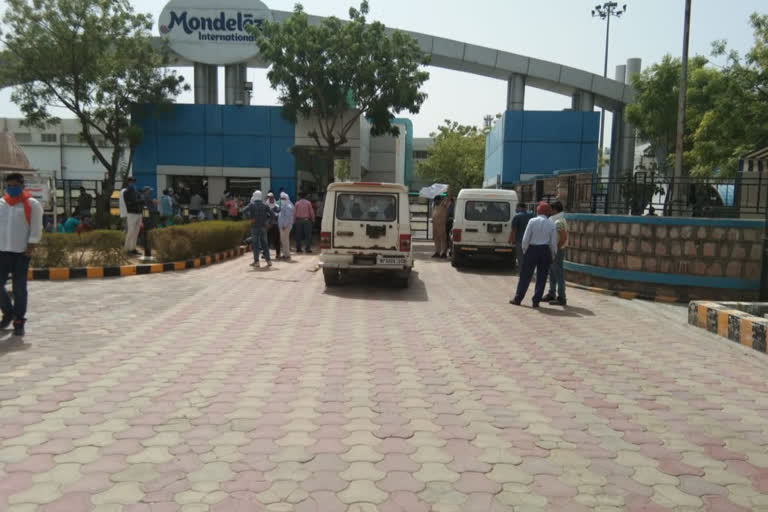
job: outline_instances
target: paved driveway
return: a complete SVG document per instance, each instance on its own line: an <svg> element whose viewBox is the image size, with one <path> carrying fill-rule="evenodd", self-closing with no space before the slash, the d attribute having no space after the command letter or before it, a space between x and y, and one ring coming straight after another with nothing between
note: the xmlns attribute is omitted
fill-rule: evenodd
<svg viewBox="0 0 768 512"><path fill-rule="evenodd" d="M271 271L252 271L247 257L201 270L107 280L31 283L31 316L24 345L0 345L0 511L131 511L394 511L613 510L768 510L768 358L687 326L685 307L624 300L573 290L569 308L516 308L506 303L517 278L488 268L458 272L445 262L420 259L409 291L390 289L386 283L326 290L311 255L290 263L277 263Z"/></svg>

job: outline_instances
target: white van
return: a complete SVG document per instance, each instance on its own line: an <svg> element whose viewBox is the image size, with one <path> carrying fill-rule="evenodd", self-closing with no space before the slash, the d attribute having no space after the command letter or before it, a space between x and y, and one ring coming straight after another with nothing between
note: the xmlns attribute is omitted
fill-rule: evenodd
<svg viewBox="0 0 768 512"><path fill-rule="evenodd" d="M515 241L511 238L512 230L512 221L518 202L516 191L493 189L462 189L457 195L452 233L452 266L457 267L466 262L469 258L481 256L491 256L503 259L513 265L515 252Z"/></svg>
<svg viewBox="0 0 768 512"><path fill-rule="evenodd" d="M350 182L338 182L328 185L324 208L325 213L322 219L320 242L321 247L320 260L326 286L334 286L339 284L343 275L349 272L364 271L386 272L394 274L397 286L407 288L414 261L412 252L408 190L404 185L388 183Z"/></svg>

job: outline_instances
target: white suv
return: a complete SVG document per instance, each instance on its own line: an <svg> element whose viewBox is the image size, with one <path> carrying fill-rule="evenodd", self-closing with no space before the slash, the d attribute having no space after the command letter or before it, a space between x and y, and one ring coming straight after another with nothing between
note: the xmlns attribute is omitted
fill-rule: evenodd
<svg viewBox="0 0 768 512"><path fill-rule="evenodd" d="M344 275L350 272L385 272L394 274L398 286L407 288L414 261L411 242L410 217L408 191L404 185L388 183L348 182L339 182L328 185L321 228L320 244L321 248L320 259L326 286L337 286Z"/></svg>

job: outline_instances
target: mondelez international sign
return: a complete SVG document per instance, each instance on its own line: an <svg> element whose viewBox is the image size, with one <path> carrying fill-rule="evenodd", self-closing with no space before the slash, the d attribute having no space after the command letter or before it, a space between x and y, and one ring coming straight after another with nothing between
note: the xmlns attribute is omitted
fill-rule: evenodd
<svg viewBox="0 0 768 512"><path fill-rule="evenodd" d="M245 28L251 26L259 26L266 21L272 21L271 12L265 4L257 0L230 0L220 3L210 0L171 0L162 11L158 22L160 34L168 40L172 51L194 62L223 65L242 62L257 56L258 50L253 37Z"/></svg>

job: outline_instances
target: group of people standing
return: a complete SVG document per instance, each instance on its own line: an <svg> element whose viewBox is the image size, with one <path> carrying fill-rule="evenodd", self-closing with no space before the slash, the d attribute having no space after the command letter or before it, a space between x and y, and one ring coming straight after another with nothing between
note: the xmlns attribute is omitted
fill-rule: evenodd
<svg viewBox="0 0 768 512"><path fill-rule="evenodd" d="M251 266L260 267L260 253L267 263L267 267L271 267L270 246L275 249L276 259L291 260L290 241L291 230L295 230L296 248L297 253L311 253L312 229L315 219L315 212L311 203L306 198L304 193L299 193L299 200L296 204L292 203L288 194L281 187L278 202L270 190L265 200L260 189L254 192L249 203L243 210L244 216L250 220L254 260Z"/></svg>
<svg viewBox="0 0 768 512"><path fill-rule="evenodd" d="M535 270L536 274L535 292L532 299L533 307L537 308L542 300L552 305L566 306L564 267L564 250L567 246L568 237L563 205L560 201L554 201L551 205L542 201L536 207L536 217L532 218L523 202L518 204L517 213L513 219L513 236L516 241L520 263L520 273L516 293L510 304L520 305L529 287ZM544 295L548 275L550 283L549 293Z"/></svg>

